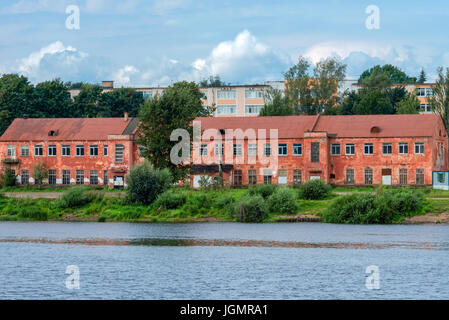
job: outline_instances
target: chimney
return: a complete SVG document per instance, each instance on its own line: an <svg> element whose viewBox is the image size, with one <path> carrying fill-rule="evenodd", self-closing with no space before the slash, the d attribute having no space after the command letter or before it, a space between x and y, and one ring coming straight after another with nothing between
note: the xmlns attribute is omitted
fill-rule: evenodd
<svg viewBox="0 0 449 320"><path fill-rule="evenodd" d="M129 118L129 113L128 112L124 112L124 121L127 122Z"/></svg>

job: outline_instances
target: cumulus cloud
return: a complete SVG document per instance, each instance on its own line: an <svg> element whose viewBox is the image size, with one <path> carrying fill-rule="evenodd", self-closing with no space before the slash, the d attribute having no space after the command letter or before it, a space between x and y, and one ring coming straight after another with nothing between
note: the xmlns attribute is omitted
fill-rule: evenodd
<svg viewBox="0 0 449 320"><path fill-rule="evenodd" d="M130 84L131 80L131 76L139 72L139 70L135 67L130 65L126 65L126 66L118 70L113 76L114 81L118 84L121 85L125 86Z"/></svg>

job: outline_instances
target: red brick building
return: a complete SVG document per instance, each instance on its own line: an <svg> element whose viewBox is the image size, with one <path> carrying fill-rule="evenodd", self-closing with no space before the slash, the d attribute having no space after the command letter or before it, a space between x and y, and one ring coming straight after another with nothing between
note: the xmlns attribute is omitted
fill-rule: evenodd
<svg viewBox="0 0 449 320"><path fill-rule="evenodd" d="M42 182L57 185L79 184L106 185L124 185L124 178L130 167L136 163L138 155L137 146L134 142L134 134L138 124L138 118L130 118L125 114L124 118L89 118L45 119L15 119L11 125L0 138L0 159L2 166L14 170L20 184L36 183L33 176L34 166L40 162L49 170L48 181Z"/></svg>
<svg viewBox="0 0 449 320"><path fill-rule="evenodd" d="M318 178L335 185L365 185L382 183L396 185L432 185L432 170L448 170L448 161L447 157L448 143L447 131L441 118L435 114L418 115L301 116L241 118L198 118L202 131L208 133L201 142L194 145L193 157L195 174L191 179L191 184L197 186L202 175L218 176L219 172L219 163L222 163L223 178L229 183L235 185L242 185L266 183L281 184L299 184L310 179ZM222 138L223 149L220 155L220 143L210 138L214 131ZM267 141L258 136L255 140L251 133L266 130ZM239 129L242 136L226 140L226 131L232 130L230 137ZM277 138L270 139L269 129L277 129ZM260 156L271 156L272 160L261 164Z"/></svg>

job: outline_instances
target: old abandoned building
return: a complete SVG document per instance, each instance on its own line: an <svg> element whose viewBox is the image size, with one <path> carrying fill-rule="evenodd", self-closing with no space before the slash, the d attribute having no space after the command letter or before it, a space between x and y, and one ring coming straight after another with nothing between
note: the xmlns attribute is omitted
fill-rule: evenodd
<svg viewBox="0 0 449 320"><path fill-rule="evenodd" d="M219 176L221 171L226 184L237 186L266 183L284 185L300 184L311 179L319 179L335 185L369 185L373 184L410 185L432 185L432 171L448 170L448 141L447 132L441 117L435 114L420 115L310 116L248 117L227 117L197 118L203 133L214 132L222 138L221 143L203 134L202 141L194 143L192 156L193 170L190 182L192 186L197 187L202 176L213 177ZM48 179L41 182L56 185L81 184L123 186L130 168L141 160L135 134L139 123L137 118L125 118L16 119L0 138L0 159L2 167L14 170L19 184L36 184L33 169L40 161L48 170ZM266 138L256 135L266 131ZM271 135L270 129L276 131L276 136ZM244 134L235 136L236 131Z"/></svg>

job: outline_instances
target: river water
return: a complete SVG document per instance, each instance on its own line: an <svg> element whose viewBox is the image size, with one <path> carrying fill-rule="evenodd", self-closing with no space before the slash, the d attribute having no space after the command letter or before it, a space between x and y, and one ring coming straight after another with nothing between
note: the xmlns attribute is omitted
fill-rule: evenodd
<svg viewBox="0 0 449 320"><path fill-rule="evenodd" d="M177 224L88 223L59 222L0 222L0 299L449 299L449 225L375 225L367 226L312 223L245 224L231 223ZM73 267L66 273L68 266L74 266L79 273L79 281L73 279ZM79 283L79 289L73 288L74 283Z"/></svg>

